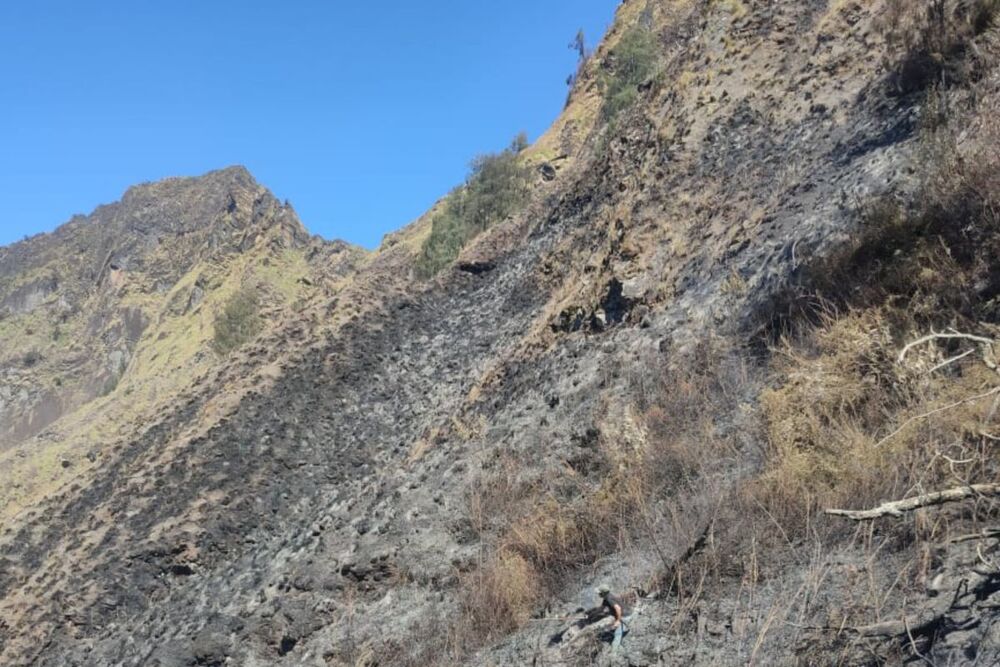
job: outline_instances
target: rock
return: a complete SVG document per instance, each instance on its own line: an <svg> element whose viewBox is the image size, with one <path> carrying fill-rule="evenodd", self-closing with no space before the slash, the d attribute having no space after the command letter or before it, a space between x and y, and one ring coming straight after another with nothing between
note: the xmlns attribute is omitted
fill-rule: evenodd
<svg viewBox="0 0 1000 667"><path fill-rule="evenodd" d="M548 162L539 165L538 169L541 176L544 181L549 182L553 181L557 176L557 170Z"/></svg>
<svg viewBox="0 0 1000 667"><path fill-rule="evenodd" d="M226 664L226 657L229 652L231 643L227 636L218 631L207 628L198 633L192 644L191 651L197 664L214 667Z"/></svg>

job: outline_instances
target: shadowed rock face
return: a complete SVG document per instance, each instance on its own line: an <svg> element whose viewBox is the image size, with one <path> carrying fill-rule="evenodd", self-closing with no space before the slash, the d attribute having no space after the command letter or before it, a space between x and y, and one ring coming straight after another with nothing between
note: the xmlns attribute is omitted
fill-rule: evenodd
<svg viewBox="0 0 1000 667"><path fill-rule="evenodd" d="M169 405L141 424L125 424L98 446L96 463L11 519L0 536L0 663L15 665L354 665L366 653L398 665L463 617L461 579L480 566L496 534L474 527L469 498L478 481L509 459L517 462L516 483L545 491L546 503L571 504L581 488L598 489L612 466L595 452L604 446L627 457L636 445L629 405L636 387L690 353L693 341L710 332L741 332L760 306L797 271L802 259L834 244L854 223L844 198L896 186L905 189L917 100L892 97L872 54L882 47L871 31L872 14L859 4L756 2L746 15L715 8L669 24L672 41L663 46L666 72L678 85L647 91L613 136L577 141L570 166L541 170L528 210L476 239L450 271L425 284L411 279L415 253L404 231L363 262L342 245L310 241L293 215L240 169L132 188L121 201L47 235L0 251L0 274L12 279L0 291L10 318L57 310L59 298L83 311L90 336L104 342L140 339L159 318L190 312L212 295L211 279L175 289L197 263L242 256L278 261L257 249L303 249L313 275L341 278L279 315L259 339L183 387ZM753 650L760 664L795 663L798 639L782 626L762 649L753 646L781 586L806 586L806 570L789 566L786 581L760 586L755 616L737 617L743 580L724 581L696 629L664 634L681 611L668 594L643 600L626 649L614 659L595 641L548 645L532 627L464 656L470 664L673 664L742 664ZM691 537L666 531L659 543L609 547L566 578L549 611L568 614L581 603L595 579L643 581L691 549ZM718 469L722 495L757 470L763 445L738 410L755 399L753 386L727 398L735 408L717 418L719 431L731 434L734 452ZM142 295L165 294L160 310L124 303L119 297L138 277ZM68 249L82 248L78 267L56 270ZM486 525L503 525L513 518L486 507ZM88 348L77 350L83 365L110 358ZM583 74L572 99L581 104L593 79ZM860 567L859 556L846 544L837 562ZM982 637L954 637L953 658ZM993 580L978 580L974 598L994 595ZM699 508L656 506L653 519ZM835 606L843 590L817 592L821 604ZM131 348L125 343L111 362L127 367ZM629 2L620 11L619 24L635 13Z"/></svg>

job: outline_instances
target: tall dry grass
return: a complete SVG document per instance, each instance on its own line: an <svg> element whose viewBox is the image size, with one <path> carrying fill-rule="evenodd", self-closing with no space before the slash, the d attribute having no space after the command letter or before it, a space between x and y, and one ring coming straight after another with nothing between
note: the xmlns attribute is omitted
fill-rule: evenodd
<svg viewBox="0 0 1000 667"><path fill-rule="evenodd" d="M699 564L700 572L671 568L676 558L704 537L731 473L722 470L738 459L737 428L728 428L720 418L736 407L744 410L754 377L747 361L721 338L704 340L692 348L686 362L643 375L632 383L627 413L634 416L639 434L633 442L623 442L621 429L604 422L601 436L596 429L585 447L587 461L574 461L575 471L557 479L530 479L530 467L510 454L497 455L470 488L466 501L469 520L481 541L482 555L478 565L460 579L467 648L485 645L522 627L568 586L579 584L598 561L627 549L643 549L662 563L663 577L634 583L641 589L668 587L693 600L707 569Z"/></svg>
<svg viewBox="0 0 1000 667"><path fill-rule="evenodd" d="M766 470L746 491L778 519L786 535L803 536L816 527L821 509L838 506L860 507L939 488L995 479L1000 463L988 445L994 412L992 395L976 398L1000 384L1000 378L973 343L959 338L928 342L899 362L898 352L907 343L933 331L958 330L993 338L1000 332L1000 158L1000 122L991 109L1000 96L992 90L975 111L949 127L927 133L923 139L921 185L911 201L887 195L862 207L860 231L849 244L809 267L805 284L784 297L782 315L771 319L782 332L773 348L771 367L777 384L761 396L768 446ZM966 357L941 366L944 361L972 349Z"/></svg>
<svg viewBox="0 0 1000 667"><path fill-rule="evenodd" d="M889 46L889 65L895 69L897 87L901 93L910 93L937 84L946 86L976 80L986 69L989 62L983 58L983 46L978 42L996 26L1000 8L1000 0L929 0L917 2L910 0L887 0L876 26Z"/></svg>

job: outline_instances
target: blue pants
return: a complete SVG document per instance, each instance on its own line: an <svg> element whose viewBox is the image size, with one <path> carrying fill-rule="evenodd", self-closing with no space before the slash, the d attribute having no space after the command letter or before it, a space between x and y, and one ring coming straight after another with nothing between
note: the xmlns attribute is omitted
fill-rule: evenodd
<svg viewBox="0 0 1000 667"><path fill-rule="evenodd" d="M629 632L626 621L631 621L631 616L622 617L622 621L614 631L614 637L612 643L612 648L616 649L620 646L623 636Z"/></svg>

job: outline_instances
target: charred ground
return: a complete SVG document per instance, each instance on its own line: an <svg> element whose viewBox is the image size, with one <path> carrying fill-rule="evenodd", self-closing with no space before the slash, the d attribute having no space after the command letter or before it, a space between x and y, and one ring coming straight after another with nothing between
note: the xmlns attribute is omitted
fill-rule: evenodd
<svg viewBox="0 0 1000 667"><path fill-rule="evenodd" d="M994 537L968 538L995 522L996 506L988 497L859 524L823 514L996 478L990 401L975 400L997 383L986 343L935 340L899 361L902 345L936 329L995 337L996 157L994 28L964 3L944 3L946 24L895 3L628 1L596 54L581 69L565 112L549 133L520 156L533 173L528 202L470 239L454 262L429 279L418 266L436 211L363 257L291 236L286 245L304 248L305 278L257 339L175 386L170 405L142 424L123 419L91 446L96 460L37 497L5 524L0 547L0 656L9 664L316 664L883 664L991 662L996 655ZM623 650L613 654L594 631L552 643L599 580L631 594L639 611ZM655 65L611 114L604 100L624 51L642 52L636 29L654 46ZM253 255L265 267L276 256Z"/></svg>

